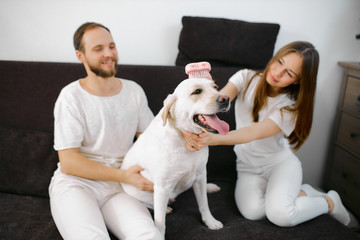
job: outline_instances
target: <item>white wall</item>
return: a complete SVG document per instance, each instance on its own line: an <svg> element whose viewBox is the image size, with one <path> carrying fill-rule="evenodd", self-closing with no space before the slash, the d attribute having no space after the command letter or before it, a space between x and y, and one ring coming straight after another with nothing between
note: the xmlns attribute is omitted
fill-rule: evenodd
<svg viewBox="0 0 360 240"><path fill-rule="evenodd" d="M318 49L321 59L318 80L314 122L312 132L308 141L297 154L303 162L304 172L304 181L316 185L321 183L329 140L335 113L342 69L337 66L337 61L360 61L360 40L355 40L355 35L360 33L360 0L354 0L195 0L105 0L101 1L91 0L84 1L78 0L0 0L0 60L50 61L77 62L72 45L72 36L77 27L86 21L97 21L109 27L117 44L120 58L120 64L174 65L176 59L178 39L181 28L181 19L182 15L197 16L218 17L258 22L272 22L279 23L281 27L275 47L275 51L288 42L298 40L304 40L312 42Z"/></svg>

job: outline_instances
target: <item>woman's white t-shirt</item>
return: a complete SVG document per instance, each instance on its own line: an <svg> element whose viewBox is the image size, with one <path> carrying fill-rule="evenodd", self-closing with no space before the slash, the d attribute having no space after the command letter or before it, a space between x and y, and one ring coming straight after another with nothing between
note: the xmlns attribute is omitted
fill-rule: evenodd
<svg viewBox="0 0 360 240"><path fill-rule="evenodd" d="M295 120L292 116L292 113L284 109L281 111L282 107L291 106L295 103L285 94L281 94L276 97L267 97L267 106L263 107L259 112L259 122L269 118L276 123L282 132L267 138L252 141L248 143L235 145L234 150L240 162L249 166L256 167L265 167L265 166L282 160L292 152L287 139L284 137L289 135L293 132L295 125ZM238 71L228 80L236 86L238 93L235 103L235 109L236 129L238 129L254 124L252 115L252 111L256 87L260 77L258 76L253 78L244 97L244 91L247 84L254 75L255 71L246 69Z"/></svg>
<svg viewBox="0 0 360 240"><path fill-rule="evenodd" d="M146 96L142 88L136 83L132 81L123 79L119 79L122 84L121 92L116 95L108 97L102 97L93 95L84 90L80 85L79 80L71 83L63 88L56 102L54 110L55 123L54 128L54 150L62 150L72 148L79 148L82 155L86 157L111 167L119 168L123 158L133 143L136 132L143 132L152 120L154 116L148 105Z"/></svg>

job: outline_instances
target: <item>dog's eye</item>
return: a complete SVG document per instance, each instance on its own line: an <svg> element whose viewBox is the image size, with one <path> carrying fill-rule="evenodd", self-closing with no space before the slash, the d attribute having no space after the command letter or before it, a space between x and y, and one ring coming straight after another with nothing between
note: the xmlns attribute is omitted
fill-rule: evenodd
<svg viewBox="0 0 360 240"><path fill-rule="evenodd" d="M192 93L192 95L196 94L195 95L201 94L203 90L201 89L197 89Z"/></svg>
<svg viewBox="0 0 360 240"><path fill-rule="evenodd" d="M218 85L215 84L214 87L216 89L220 88L218 86Z"/></svg>

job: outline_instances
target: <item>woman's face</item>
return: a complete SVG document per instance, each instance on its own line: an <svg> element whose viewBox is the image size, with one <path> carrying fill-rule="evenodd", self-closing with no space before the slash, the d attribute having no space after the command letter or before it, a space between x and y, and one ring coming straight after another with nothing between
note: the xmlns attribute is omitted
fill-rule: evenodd
<svg viewBox="0 0 360 240"><path fill-rule="evenodd" d="M271 64L267 73L266 78L267 83L271 86L272 91L270 96L275 96L279 94L281 89L286 87L292 84L298 84L299 82L302 65L303 60L301 56L297 53L290 53L276 60Z"/></svg>

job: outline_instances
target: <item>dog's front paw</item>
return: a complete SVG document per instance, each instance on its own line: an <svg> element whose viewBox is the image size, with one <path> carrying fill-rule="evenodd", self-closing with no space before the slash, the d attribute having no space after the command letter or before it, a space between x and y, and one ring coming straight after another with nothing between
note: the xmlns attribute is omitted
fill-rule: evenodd
<svg viewBox="0 0 360 240"><path fill-rule="evenodd" d="M211 183L207 183L206 188L207 186L207 193L212 193L220 191L221 189L218 185Z"/></svg>
<svg viewBox="0 0 360 240"><path fill-rule="evenodd" d="M210 219L203 220L206 225L207 225L209 229L216 230L223 228L223 224L219 221L214 218Z"/></svg>

